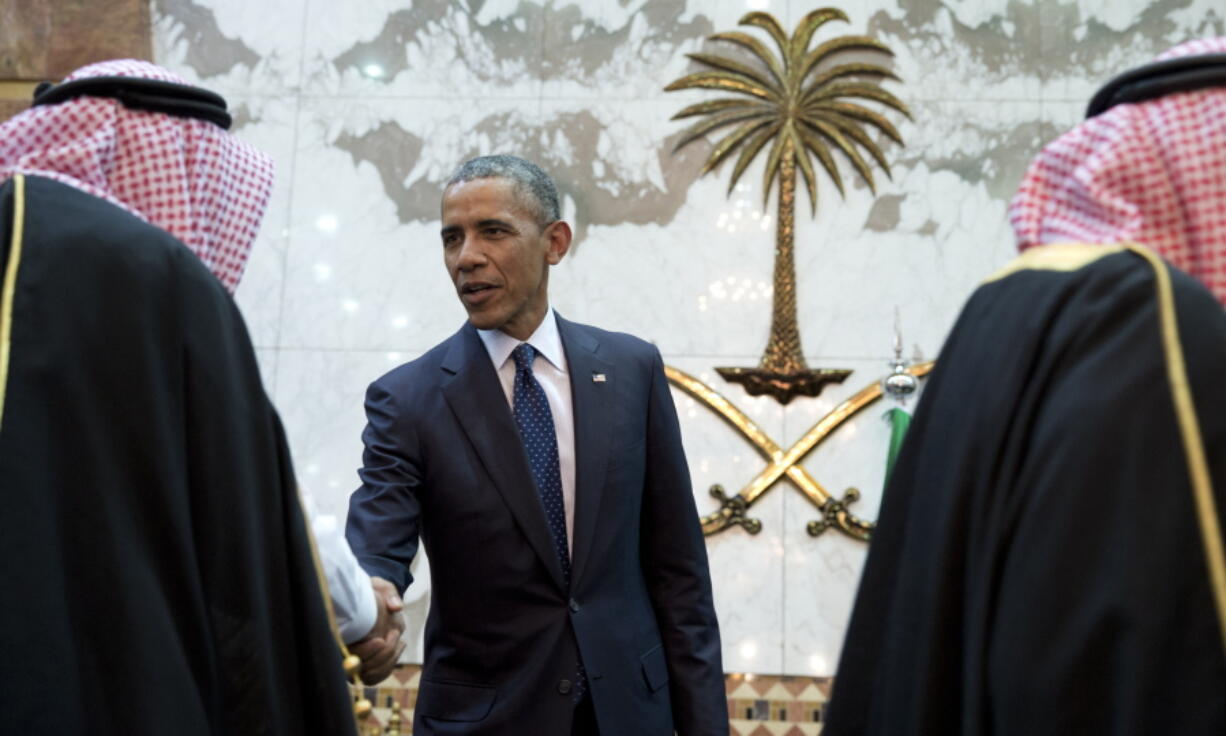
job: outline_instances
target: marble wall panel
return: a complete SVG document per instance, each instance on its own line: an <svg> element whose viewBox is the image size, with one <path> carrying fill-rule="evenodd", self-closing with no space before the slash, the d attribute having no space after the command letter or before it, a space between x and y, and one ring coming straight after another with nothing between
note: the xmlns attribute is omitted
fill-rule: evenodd
<svg viewBox="0 0 1226 736"><path fill-rule="evenodd" d="M255 353L257 362L266 394L275 404L276 367L278 352L275 348L265 348L255 347Z"/></svg>
<svg viewBox="0 0 1226 736"><path fill-rule="evenodd" d="M267 96L297 93L301 85L303 62L303 38L309 4L303 0L267 0L259 2L176 0L153 0L153 47L155 59L193 82L225 94L248 94Z"/></svg>
<svg viewBox="0 0 1226 736"><path fill-rule="evenodd" d="M422 3L378 2L356 9L343 3L317 3L308 17L304 42L304 89L308 94L324 96L360 94L365 97L444 99L540 99L545 33L550 10L535 3L481 3L473 11L459 3L431 2Z"/></svg>
<svg viewBox="0 0 1226 736"><path fill-rule="evenodd" d="M1146 3L1110 3L1097 0L1077 0L1068 3L1048 0L1039 4L1042 27L1039 56L1046 64L1043 91L1043 100L1062 100L1080 103L1082 109L1103 82L1132 67L1145 63L1172 46L1190 38L1226 35L1226 11L1217 0L1158 0Z"/></svg>
<svg viewBox="0 0 1226 736"><path fill-rule="evenodd" d="M284 422L300 481L316 498L321 510L345 517L349 495L359 484L357 472L362 462L361 432L365 426L364 398L367 385L380 376L417 355L390 351L355 351L278 349L276 359L276 390L274 398ZM319 385L333 385L336 389L320 393Z"/></svg>
<svg viewBox="0 0 1226 736"><path fill-rule="evenodd" d="M1082 100L1069 101L1051 100L1045 103L1043 111L1044 122L1048 129L1052 131L1053 139L1070 130L1084 119L1086 108L1086 101Z"/></svg>
<svg viewBox="0 0 1226 736"><path fill-rule="evenodd" d="M817 216L798 215L796 230L798 308L802 315L801 336L806 351L831 356L859 358L887 354L892 341L896 309L906 331L907 353L934 357L966 296L987 276L1015 255L1006 207L1034 151L1058 132L1043 120L1039 106L1032 102L950 101L913 104L914 120L899 127L907 148L897 154L890 179L876 171L877 193L875 199L850 166L844 177L848 194L842 198L828 182L822 182Z"/></svg>
<svg viewBox="0 0 1226 736"><path fill-rule="evenodd" d="M577 3L554 6L548 14L544 39L543 97L550 100L584 101L640 100L658 96L668 82L685 74L691 64L684 53L700 51L706 37L717 30L716 23L734 24L744 11L745 3L722 0L704 4L700 11L682 0L648 0L640 3L621 5L612 3L586 4Z"/></svg>
<svg viewBox="0 0 1226 736"><path fill-rule="evenodd" d="M258 347L274 348L278 346L282 320L282 299L286 258L289 240L289 226L294 144L297 120L297 102L291 98L230 95L227 101L233 118L232 131L271 157L276 168L273 192L261 228L235 297L244 315L252 341Z"/></svg>
<svg viewBox="0 0 1226 736"><path fill-rule="evenodd" d="M357 472L363 463L361 433L365 426L364 396L368 384L391 369L414 358L416 354L391 351L318 350L280 349L275 352L276 390L273 395L285 426L299 483L314 499L320 513L334 515L342 525L347 515L349 496L360 484ZM402 661L421 662L424 628L430 595L429 562L423 549L410 567L415 580L404 596L407 624L405 638L409 644ZM336 390L320 391L323 385L332 386ZM270 365L262 360L262 368Z"/></svg>
<svg viewBox="0 0 1226 736"><path fill-rule="evenodd" d="M567 120L582 119L588 130L577 135L573 126L545 157L567 148L584 152L569 164L559 182L575 211L576 247L554 283L556 298L576 318L635 333L657 342L666 353L689 355L752 353L761 348L759 315L743 306L770 300L771 263L753 253L769 254L773 237L770 222L742 191L725 199L727 184L713 177L694 180L708 148L704 143L674 154L670 145L659 146L672 131L666 119L682 105L672 100L591 102L579 115L564 110L561 102L545 101L541 118L567 126Z"/></svg>
<svg viewBox="0 0 1226 736"><path fill-rule="evenodd" d="M418 114L419 106L401 99L348 100L342 104L324 97L303 100L295 161L310 164L295 166L289 252L285 281L284 344L293 347L377 349L423 351L457 330L465 315L446 274L438 232L439 185L473 145L464 137L489 111L476 111L470 103L435 100L429 117ZM512 102L502 109L505 115L519 119L523 114L518 103ZM499 138L502 130L494 127L489 135Z"/></svg>
<svg viewBox="0 0 1226 736"><path fill-rule="evenodd" d="M751 516L762 522L762 531L754 535L737 526L707 538L708 552L724 650L724 666L727 671L768 673L783 671L786 635L784 624L785 547L782 533L784 522L782 494L773 494L753 506ZM674 394L693 482L696 504L700 515L712 514L721 506L710 494L710 487L720 485L732 495L767 464L739 432L716 417L707 406L674 388ZM738 402L738 406L770 436L779 436L783 428L783 408L767 398ZM665 355L666 363L722 391L720 379L703 358L675 358Z"/></svg>
<svg viewBox="0 0 1226 736"><path fill-rule="evenodd" d="M811 366L853 368L847 383L784 407L721 381L714 367L755 365L767 340L772 308L775 200L763 204L760 160L729 194L730 165L698 176L716 137L673 150L686 122L669 119L686 104L721 96L711 91L663 92L667 83L698 68L685 53L737 53L709 35L733 29L748 10L772 11L789 31L813 5L787 0L589 2L508 0L473 3L379 0L358 5L285 0L250 5L228 0L155 0L154 47L158 61L229 96L238 114L237 133L273 154L280 176L273 204L238 298L258 347L262 369L282 411L300 474L326 508L342 515L360 463L363 391L371 379L450 335L464 319L442 265L437 221L442 182L461 160L482 153L512 150L539 161L556 176L577 244L550 279L553 304L567 317L641 335L659 345L668 363L706 379L786 447L840 401L886 373L897 325L907 358L934 358L965 299L982 279L1014 255L1006 208L1029 161L1040 147L1078 121L1091 91L1104 79L1188 37L1226 32L1217 0L1102 3L1097 0L871 0L844 7L850 19L823 27L818 39L866 32L890 46L899 80L884 83L911 108L911 120L891 114L906 144L900 147L874 133L892 168L892 179L876 168L873 195L841 159L846 197L821 176L816 216L800 187L795 227L798 312L805 355ZM833 672L867 546L833 531L814 539L804 529L818 511L786 480L767 492L750 511L765 524L756 537L736 528L707 539L729 670L823 676ZM833 493L859 487L858 513L874 519L880 500L888 433L878 404L842 428L804 459L804 466ZM700 514L715 510L711 484L738 490L765 465L744 439L703 407L676 393ZM429 594L424 558L411 609L423 622Z"/></svg>
<svg viewBox="0 0 1226 736"><path fill-rule="evenodd" d="M770 493L783 493L787 523L783 531L786 553L784 600L786 642L784 671L799 674L833 674L868 546L832 528L813 538L805 527L821 516L814 505L792 486L781 484ZM890 429L883 415L896 404L884 398L869 405L837 428L800 463L832 495L842 499L851 487L861 496L849 508L864 520L876 520L881 501ZM817 365L850 369L854 372L841 384L824 390L822 396L788 411L780 443L789 448L830 411L861 390L881 380L891 369L885 360L841 359L827 366L828 360ZM920 393L901 406L912 412L923 389L920 381Z"/></svg>
<svg viewBox="0 0 1226 736"><path fill-rule="evenodd" d="M855 16L871 13L867 21L852 21L856 26L886 44L895 54L895 69L905 85L908 99L932 101L966 100L1013 101L1036 100L1041 94L1043 61L1036 52L1041 34L1040 9L1046 3L1022 2L1015 0L972 0L968 2L949 2L945 0L912 0L896 2L873 2L856 8Z"/></svg>

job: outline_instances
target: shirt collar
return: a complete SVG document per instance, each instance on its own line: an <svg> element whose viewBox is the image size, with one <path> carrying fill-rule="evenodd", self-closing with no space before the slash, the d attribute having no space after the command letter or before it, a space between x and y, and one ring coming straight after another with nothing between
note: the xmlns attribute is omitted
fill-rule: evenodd
<svg viewBox="0 0 1226 736"><path fill-rule="evenodd" d="M564 373L567 369L567 363L556 321L556 313L549 307L540 325L526 341L543 357L556 368ZM500 369L521 341L499 330L486 330L478 329L477 331L496 369Z"/></svg>

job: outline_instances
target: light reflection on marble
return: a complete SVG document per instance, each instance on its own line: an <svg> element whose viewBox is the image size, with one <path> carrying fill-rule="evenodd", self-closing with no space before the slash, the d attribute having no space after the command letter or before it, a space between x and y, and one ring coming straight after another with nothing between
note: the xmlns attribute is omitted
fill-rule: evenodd
<svg viewBox="0 0 1226 736"><path fill-rule="evenodd" d="M343 514L360 463L363 391L371 379L450 335L464 319L441 262L437 233L440 184L460 161L475 154L510 151L538 160L556 176L578 243L550 279L553 304L567 317L653 339L671 364L705 376L786 447L836 403L887 371L897 306L907 355L934 359L963 302L982 279L1014 255L1006 208L1028 161L1039 148L1079 120L1090 93L1109 77L1188 37L1226 33L1219 0L1016 2L1009 0L873 0L844 7L851 21L824 26L818 39L866 32L893 48L900 81L884 83L914 111L910 122L893 115L907 145L882 142L894 179L879 172L876 198L849 173L845 200L823 176L817 217L812 218L802 191L795 221L799 324L810 366L855 368L847 383L784 408L721 382L714 367L756 365L770 325L775 203L761 204L762 161L752 165L728 197L729 166L696 178L710 141L671 150L686 122L669 118L687 104L720 95L703 91L663 93L663 86L696 68L685 52L738 53L705 37L732 29L750 9L774 12L789 32L809 7L785 0L639 0L634 3L492 2L240 3L234 0L155 0L154 49L158 62L231 98L238 133L274 156L280 180L238 298L269 389L281 409L299 470L324 507ZM804 529L817 510L785 480L752 507L766 527L756 538L735 529L708 539L729 670L831 675L867 547L834 531L813 539ZM803 464L834 493L854 484L864 493L856 512L875 518L888 433L875 407L828 439ZM710 413L681 397L679 408L701 514L716 508L706 489L718 481L734 492L765 464L749 445ZM413 605L423 613L428 597L424 581Z"/></svg>

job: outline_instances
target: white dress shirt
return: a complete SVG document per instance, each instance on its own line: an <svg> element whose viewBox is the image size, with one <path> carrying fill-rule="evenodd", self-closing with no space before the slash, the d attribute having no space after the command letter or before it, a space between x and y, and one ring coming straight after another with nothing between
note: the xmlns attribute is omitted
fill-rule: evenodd
<svg viewBox="0 0 1226 736"><path fill-rule="evenodd" d="M352 551L335 516L321 514L309 492L304 488L300 488L302 504L310 524L326 579L339 631L343 641L348 645L365 637L375 625L377 617L376 602L369 575L361 568Z"/></svg>
<svg viewBox="0 0 1226 736"><path fill-rule="evenodd" d="M536 350L537 355L532 366L534 375L546 395L553 421L557 442L569 554L573 554L573 526L575 499L576 473L574 441L574 417L570 378L565 354L558 331L555 312L549 307L541 324L526 342ZM513 409L513 391L516 368L511 354L521 341L499 330L477 330L497 372L508 403Z"/></svg>

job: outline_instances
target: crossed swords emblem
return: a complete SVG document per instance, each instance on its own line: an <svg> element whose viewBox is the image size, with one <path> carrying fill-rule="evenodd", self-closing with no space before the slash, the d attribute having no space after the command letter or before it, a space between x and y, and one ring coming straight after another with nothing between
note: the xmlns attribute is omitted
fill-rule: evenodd
<svg viewBox="0 0 1226 736"><path fill-rule="evenodd" d="M716 413L751 443L768 460L768 465L735 495L729 496L723 486L716 484L708 492L722 504L719 510L700 519L704 534L709 536L738 525L753 535L762 529L761 520L746 516L749 508L785 475L817 508L823 517L807 524L807 532L814 537L833 527L856 539L868 542L875 524L851 513L848 506L859 498L859 490L848 488L841 498L837 498L819 483L799 463L832 432L882 396L881 382L875 382L842 402L823 417L800 439L786 451L777 444L750 418L714 389L699 379L670 366L665 366L666 378L676 387ZM933 361L911 366L906 372L919 378L927 375L933 367Z"/></svg>

